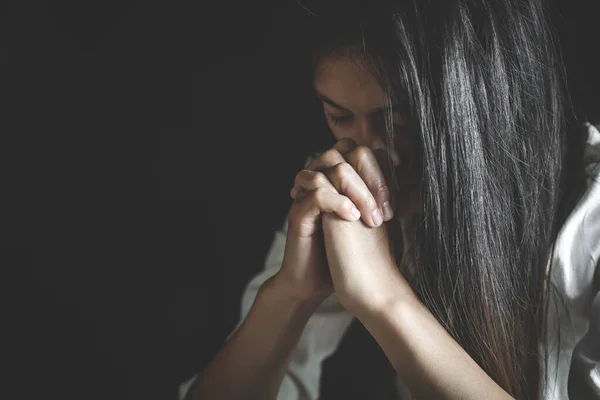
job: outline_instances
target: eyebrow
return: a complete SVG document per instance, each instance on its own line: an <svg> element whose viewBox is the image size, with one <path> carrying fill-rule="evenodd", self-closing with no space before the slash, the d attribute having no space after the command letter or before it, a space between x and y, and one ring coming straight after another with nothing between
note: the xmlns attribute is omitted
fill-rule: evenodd
<svg viewBox="0 0 600 400"><path fill-rule="evenodd" d="M328 104L332 106L333 107L350 114L354 114L351 111L344 107L336 103L332 100L317 91L315 91L317 98L323 102Z"/></svg>
<svg viewBox="0 0 600 400"><path fill-rule="evenodd" d="M350 110L336 103L315 89L316 97L321 101L328 104L333 107L341 111L345 112L349 114L354 114ZM390 107L386 105L381 107L370 110L369 113L380 113L389 108ZM401 107L403 103L400 102L392 104L392 109L397 107Z"/></svg>

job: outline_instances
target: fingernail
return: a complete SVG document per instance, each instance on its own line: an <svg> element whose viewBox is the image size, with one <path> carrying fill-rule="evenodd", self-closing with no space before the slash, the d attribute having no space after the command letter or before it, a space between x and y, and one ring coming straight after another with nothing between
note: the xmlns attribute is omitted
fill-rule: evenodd
<svg viewBox="0 0 600 400"><path fill-rule="evenodd" d="M372 218L374 225L378 227L379 226L382 224L383 221L380 210L376 208L372 215Z"/></svg>
<svg viewBox="0 0 600 400"><path fill-rule="evenodd" d="M298 191L296 187L295 186L291 189L290 194L290 196L293 198L295 198L295 194L296 195Z"/></svg>
<svg viewBox="0 0 600 400"><path fill-rule="evenodd" d="M359 210L354 206L353 206L351 211L352 215L353 216L355 220L359 219L361 215Z"/></svg>
<svg viewBox="0 0 600 400"><path fill-rule="evenodd" d="M385 220L390 220L393 216L393 210L389 202L390 201L385 201L382 208L383 210L383 215Z"/></svg>

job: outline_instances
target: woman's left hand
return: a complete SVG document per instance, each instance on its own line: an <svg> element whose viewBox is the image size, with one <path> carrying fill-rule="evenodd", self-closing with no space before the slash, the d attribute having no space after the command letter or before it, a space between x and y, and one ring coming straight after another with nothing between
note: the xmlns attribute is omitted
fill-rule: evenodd
<svg viewBox="0 0 600 400"><path fill-rule="evenodd" d="M384 308L402 296L414 296L411 288L398 269L394 255L390 245L387 228L385 223L376 228L369 227L360 220L350 222L342 219L333 214L325 214L322 221L326 254L335 292L343 307L356 314L362 312L375 312Z"/></svg>

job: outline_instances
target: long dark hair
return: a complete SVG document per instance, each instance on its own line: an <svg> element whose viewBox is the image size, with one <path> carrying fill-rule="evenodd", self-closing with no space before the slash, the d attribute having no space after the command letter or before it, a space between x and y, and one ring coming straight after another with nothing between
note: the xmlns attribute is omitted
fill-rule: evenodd
<svg viewBox="0 0 600 400"><path fill-rule="evenodd" d="M455 339L500 386L517 398L537 398L541 383L539 345L545 334L546 271L556 233L572 204L567 195L579 180L577 154L580 140L571 128L576 122L569 107L561 59L553 33L546 2L539 0L399 0L395 1L348 1L313 5L303 0L309 21L302 35L310 50L312 64L339 51L361 57L388 92L390 104L396 102L399 92L408 96L409 131L419 138L422 207L410 258L415 265L412 284L419 297ZM387 139L390 146L394 146L390 115L387 116Z"/></svg>

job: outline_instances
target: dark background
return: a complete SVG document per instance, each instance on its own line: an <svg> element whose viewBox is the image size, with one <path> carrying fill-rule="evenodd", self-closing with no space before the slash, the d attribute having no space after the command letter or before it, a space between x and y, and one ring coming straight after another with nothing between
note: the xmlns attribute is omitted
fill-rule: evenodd
<svg viewBox="0 0 600 400"><path fill-rule="evenodd" d="M300 61L293 43L299 10L293 1L234 2L82 1L8 2L0 7L2 80L1 84L0 171L0 249L2 320L3 389L11 399L91 399L176 398L177 386L209 362L238 320L240 298L245 282L260 269L273 234L283 221L289 204L288 191L312 144L319 140L311 120L310 93L301 76ZM597 16L585 2L559 3L563 18L560 26L575 102L582 117L600 119Z"/></svg>

